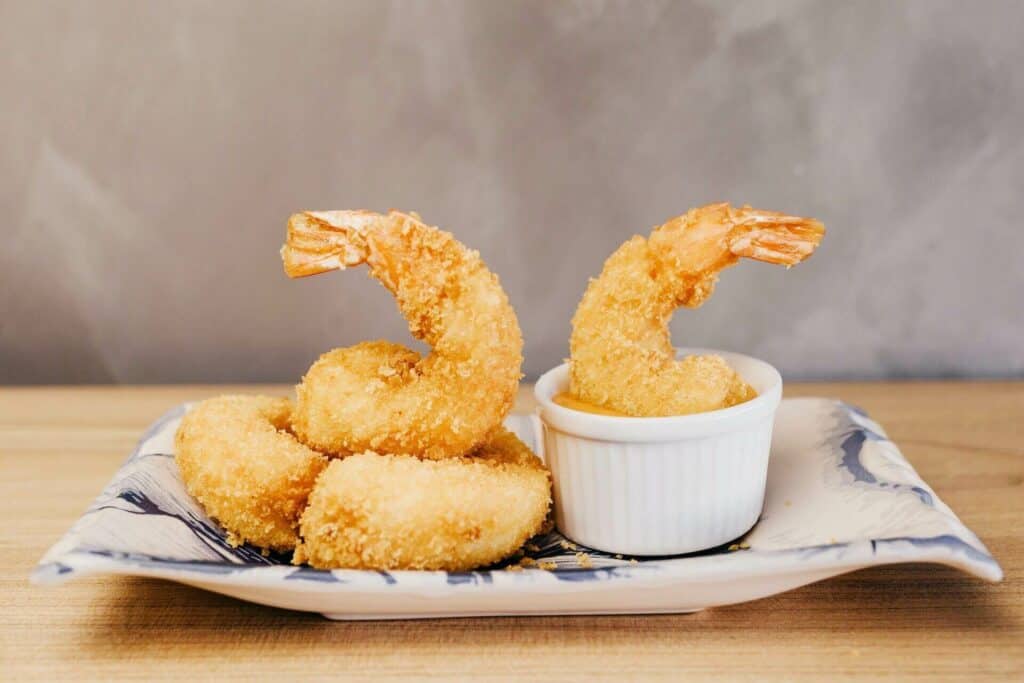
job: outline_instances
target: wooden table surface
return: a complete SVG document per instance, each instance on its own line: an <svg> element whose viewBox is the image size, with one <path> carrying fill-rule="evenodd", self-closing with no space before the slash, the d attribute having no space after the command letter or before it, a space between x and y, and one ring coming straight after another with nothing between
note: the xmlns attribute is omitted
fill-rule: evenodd
<svg viewBox="0 0 1024 683"><path fill-rule="evenodd" d="M164 581L95 576L54 588L30 587L26 577L39 558L82 512L121 463L146 424L176 403L230 390L286 392L286 387L0 388L0 605L0 679L134 678L207 679L295 676L348 678L518 679L543 681L690 677L723 680L881 678L902 679L1024 680L1024 383L860 383L792 385L786 395L832 395L864 407L884 426L919 472L989 547L1006 572L1004 583L991 585L941 566L909 565L864 570L748 604L712 609L693 615L482 618L396 622L330 622L319 616L258 606ZM529 394L522 393L520 409L532 407Z"/></svg>

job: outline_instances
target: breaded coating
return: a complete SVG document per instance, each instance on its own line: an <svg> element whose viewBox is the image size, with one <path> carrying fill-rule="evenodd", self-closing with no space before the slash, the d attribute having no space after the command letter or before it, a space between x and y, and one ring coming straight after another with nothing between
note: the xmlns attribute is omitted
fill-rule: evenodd
<svg viewBox="0 0 1024 683"><path fill-rule="evenodd" d="M287 430L292 405L287 399L262 396L226 395L203 401L185 415L175 436L175 458L187 489L211 516L226 529L233 544L248 543L273 550L286 551L294 548L298 540L298 524L314 482L328 462L326 457L298 442Z"/></svg>
<svg viewBox="0 0 1024 683"><path fill-rule="evenodd" d="M302 539L293 558L296 564L304 562L318 568L466 570L496 562L511 554L542 528L551 502L550 475L544 466L520 440L500 426L491 439L472 456L433 461L407 456L364 453L331 462L318 479L301 522Z"/></svg>
<svg viewBox="0 0 1024 683"><path fill-rule="evenodd" d="M672 416L724 408L753 398L757 394L719 355L691 356L677 361L667 325L678 306L699 307L711 294L720 271L738 262L741 257L789 266L808 258L823 238L824 228L817 220L744 207L737 209L722 203L691 210L655 229L648 239L635 235L607 259L600 277L591 280L574 316L570 345L570 392L576 399L630 416Z"/></svg>
<svg viewBox="0 0 1024 683"><path fill-rule="evenodd" d="M368 342L326 353L310 368L299 387L291 427L300 440L318 450L339 455L369 451L406 454L433 459L463 456L481 444L512 408L519 382L523 342L517 318L499 281L478 256L446 232L422 223L417 216L393 211L385 215L362 211L332 211L295 213L289 221L287 240L282 252L285 270L290 277L301 277L366 263L372 275L394 295L413 336L433 347L427 355L384 341Z"/></svg>

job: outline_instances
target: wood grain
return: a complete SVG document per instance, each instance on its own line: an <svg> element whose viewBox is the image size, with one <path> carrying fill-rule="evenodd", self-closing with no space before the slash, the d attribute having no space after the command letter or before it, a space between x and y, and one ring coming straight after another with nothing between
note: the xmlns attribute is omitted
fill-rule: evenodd
<svg viewBox="0 0 1024 683"><path fill-rule="evenodd" d="M863 407L882 423L920 473L985 542L1007 572L1005 582L993 586L943 567L912 565L865 570L749 604L720 608L689 616L498 618L365 623L326 622L322 617L256 606L163 581L107 577L86 579L57 588L30 587L26 577L40 556L72 523L111 476L148 422L176 403L231 390L286 392L288 387L0 388L0 588L4 610L0 630L0 679L215 679L289 675L319 678L530 680L636 679L797 680L843 679L1020 680L1024 677L1024 457L1024 383L839 383L790 386L787 395L833 395ZM530 409L533 401L525 390L519 408Z"/></svg>

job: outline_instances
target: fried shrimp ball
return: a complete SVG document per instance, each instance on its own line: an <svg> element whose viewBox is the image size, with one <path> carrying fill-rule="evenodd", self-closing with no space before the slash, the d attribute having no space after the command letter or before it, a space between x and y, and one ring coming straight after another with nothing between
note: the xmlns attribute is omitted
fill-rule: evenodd
<svg viewBox="0 0 1024 683"><path fill-rule="evenodd" d="M187 490L228 532L229 542L235 545L247 542L260 547L281 551L293 550L298 540L298 523L314 483L327 463L327 458L297 441L287 430L292 406L287 399L262 396L225 395L201 402L185 415L175 436L175 457Z"/></svg>
<svg viewBox="0 0 1024 683"><path fill-rule="evenodd" d="M549 473L536 456L514 435L501 427L473 456L432 461L405 455L359 454L331 462L318 479L301 522L301 539L293 561L321 568L466 570L496 562L512 553L542 528L552 499Z"/></svg>

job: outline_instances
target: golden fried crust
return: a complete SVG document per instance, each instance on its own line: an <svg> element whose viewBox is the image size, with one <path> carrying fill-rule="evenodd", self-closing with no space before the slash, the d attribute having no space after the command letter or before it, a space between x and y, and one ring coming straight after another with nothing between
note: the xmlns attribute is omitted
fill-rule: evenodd
<svg viewBox="0 0 1024 683"><path fill-rule="evenodd" d="M697 208L656 228L648 239L637 235L620 246L607 260L599 277L591 280L573 318L570 342L570 391L577 399L631 416L673 416L724 408L753 398L757 393L718 355L691 356L677 361L667 326L678 306L698 307L711 295L720 272L745 257L789 267L809 257L823 238L824 228L819 221L746 207L734 208L725 203Z"/></svg>
<svg viewBox="0 0 1024 683"><path fill-rule="evenodd" d="M321 568L464 570L490 564L511 554L541 529L552 499L549 472L521 441L501 427L473 456L433 461L412 457L364 453L333 461L319 477L301 521L301 540L293 561Z"/></svg>
<svg viewBox="0 0 1024 683"><path fill-rule="evenodd" d="M512 408L515 395L498 386L506 382L500 373L478 377L472 372L464 380L451 376L444 381L436 371L444 359L437 357L426 375L420 354L399 344L377 339L326 352L312 365L296 389L297 401L291 420L292 430L302 442L319 451L337 455L367 451L410 454L429 459L440 459L470 452L486 439L488 433Z"/></svg>
<svg viewBox="0 0 1024 683"><path fill-rule="evenodd" d="M387 341L366 342L324 354L309 370L298 387L292 429L311 448L338 455L368 451L408 454L433 459L463 456L484 442L488 434L511 411L518 387L523 342L517 318L499 281L474 251L467 249L450 234L421 222L416 216L394 212L384 215L366 212L340 211L332 212L307 212L293 216L282 253L287 274L299 277L365 263L373 276L394 295L412 335L432 347L426 356Z"/></svg>
<svg viewBox="0 0 1024 683"><path fill-rule="evenodd" d="M327 464L327 458L300 443L286 430L291 410L288 399L262 396L227 395L200 402L184 417L175 437L175 457L186 487L210 515L228 531L230 541L235 544L246 542L262 547L282 551L293 549L298 540L298 522L316 478Z"/></svg>

